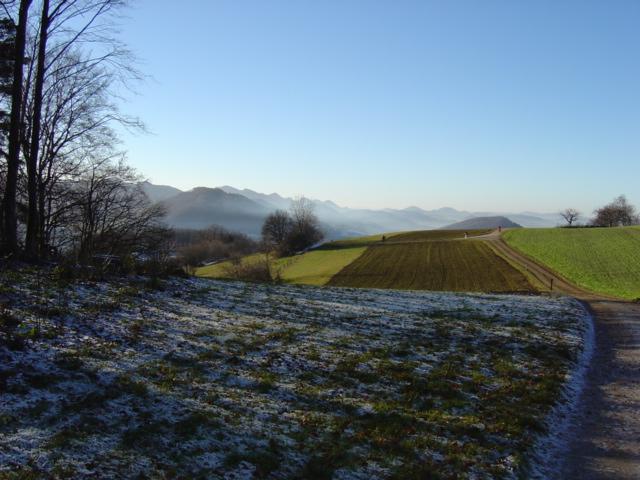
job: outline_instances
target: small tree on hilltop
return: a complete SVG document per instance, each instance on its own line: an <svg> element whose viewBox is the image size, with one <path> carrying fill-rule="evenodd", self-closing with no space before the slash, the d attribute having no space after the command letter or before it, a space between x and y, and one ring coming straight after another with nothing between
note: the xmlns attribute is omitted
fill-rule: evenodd
<svg viewBox="0 0 640 480"><path fill-rule="evenodd" d="M571 227L578 219L581 213L577 210L572 208L568 208L561 212L560 213L561 217L566 221L568 226Z"/></svg>

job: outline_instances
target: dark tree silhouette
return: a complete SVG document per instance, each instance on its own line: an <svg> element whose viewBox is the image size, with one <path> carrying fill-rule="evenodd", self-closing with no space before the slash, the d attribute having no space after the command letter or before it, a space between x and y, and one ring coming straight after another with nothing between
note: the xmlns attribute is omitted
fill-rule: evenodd
<svg viewBox="0 0 640 480"><path fill-rule="evenodd" d="M639 222L635 207L627 202L628 201L624 195L620 195L610 203L598 209L594 212L595 216L592 221L592 225L602 227L606 227L627 226L635 224Z"/></svg>
<svg viewBox="0 0 640 480"><path fill-rule="evenodd" d="M4 177L2 251L15 254L22 239L18 237L18 209L26 213L25 257L35 259L45 257L53 248L70 242L65 225L73 208L68 193L91 172L96 164L107 164L121 153L114 151L118 141L112 126L116 122L128 128L144 129L140 121L121 115L112 100L116 89L140 78L129 52L114 36L115 14L128 0L36 0L0 1L4 14L11 19L15 32L12 39L12 77L11 118L8 139L7 167ZM39 10L37 20L28 21L30 8ZM118 202L113 202L113 209L122 207ZM0 63L0 78L4 70Z"/></svg>
<svg viewBox="0 0 640 480"><path fill-rule="evenodd" d="M320 228L318 220L314 212L313 203L304 197L299 197L292 202L289 212L278 210L267 217L262 228L262 238L266 248L280 255L290 255L307 249L322 240L324 236Z"/></svg>
<svg viewBox="0 0 640 480"><path fill-rule="evenodd" d="M17 253L18 244L17 233L17 187L20 158L20 143L23 93L23 70L25 53L27 25L31 0L19 0L17 22L15 22L15 36L13 62L13 78L11 98L11 107L8 146L7 167L3 203L3 217L4 224L2 244L2 253L13 255ZM2 5L6 10L9 5L16 2L3 2Z"/></svg>
<svg viewBox="0 0 640 480"><path fill-rule="evenodd" d="M276 210L276 211L268 215L262 227L262 238L263 242L267 248L278 250L282 248L291 230L292 224L292 220L289 214L283 210Z"/></svg>
<svg viewBox="0 0 640 480"><path fill-rule="evenodd" d="M568 208L561 212L560 213L561 217L566 221L568 226L571 227L578 219L580 215L579 211L575 209L571 208Z"/></svg>

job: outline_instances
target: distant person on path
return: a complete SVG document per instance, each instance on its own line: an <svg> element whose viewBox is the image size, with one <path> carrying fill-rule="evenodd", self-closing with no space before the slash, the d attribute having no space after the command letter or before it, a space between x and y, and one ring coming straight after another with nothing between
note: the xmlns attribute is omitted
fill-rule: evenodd
<svg viewBox="0 0 640 480"><path fill-rule="evenodd" d="M468 237L468 235L466 231L464 234L464 238L467 239Z"/></svg>
<svg viewBox="0 0 640 480"><path fill-rule="evenodd" d="M386 237L384 234L382 237L382 242L385 242L386 238Z"/></svg>
<svg viewBox="0 0 640 480"><path fill-rule="evenodd" d="M501 233L502 229L502 228L501 224L498 228L499 233Z"/></svg>

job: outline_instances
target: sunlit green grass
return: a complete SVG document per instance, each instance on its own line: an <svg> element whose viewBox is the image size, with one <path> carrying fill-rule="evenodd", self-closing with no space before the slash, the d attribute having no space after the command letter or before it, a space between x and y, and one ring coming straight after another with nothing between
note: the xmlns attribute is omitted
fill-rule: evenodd
<svg viewBox="0 0 640 480"><path fill-rule="evenodd" d="M624 227L622 228L526 229L510 230L504 233L504 237L508 244L551 268L569 280L580 286L595 292L631 299L640 298L640 227Z"/></svg>
<svg viewBox="0 0 640 480"><path fill-rule="evenodd" d="M326 284L335 274L358 258L366 249L365 245L352 247L342 246L338 248L327 248L311 251L300 255L271 260L271 267L274 276L278 276L284 282L291 283L322 286ZM202 267L196 270L196 275L211 278L227 278L230 262L223 262L215 265ZM243 264L247 264L265 261L265 254L255 254L242 259Z"/></svg>
<svg viewBox="0 0 640 480"><path fill-rule="evenodd" d="M282 280L288 283L294 283L312 285L324 285L339 271L354 261L363 254L367 247L362 246L348 248L315 250L298 256L281 259L276 262L276 268L280 268L280 276Z"/></svg>

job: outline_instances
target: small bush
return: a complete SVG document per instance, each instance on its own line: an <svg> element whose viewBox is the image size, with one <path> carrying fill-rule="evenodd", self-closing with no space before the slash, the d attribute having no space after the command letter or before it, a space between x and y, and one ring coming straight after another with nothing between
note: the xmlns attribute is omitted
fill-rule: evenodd
<svg viewBox="0 0 640 480"><path fill-rule="evenodd" d="M54 280L60 283L67 283L75 281L81 277L81 267L73 262L69 259L64 259L53 269L52 273Z"/></svg>

